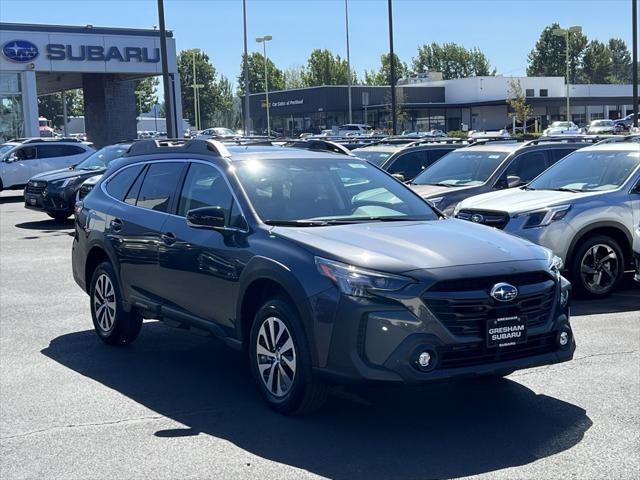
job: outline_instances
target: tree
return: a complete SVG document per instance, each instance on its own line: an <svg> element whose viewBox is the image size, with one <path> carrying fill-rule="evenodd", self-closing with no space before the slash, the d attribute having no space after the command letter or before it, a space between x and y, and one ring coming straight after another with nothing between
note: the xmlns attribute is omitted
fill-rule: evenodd
<svg viewBox="0 0 640 480"><path fill-rule="evenodd" d="M59 128L63 126L63 114L62 92L55 93L38 97L38 107L39 115L51 120L54 127ZM82 116L84 112L83 94L79 88L74 90L67 90L65 94L66 95L67 113L68 117L77 116Z"/></svg>
<svg viewBox="0 0 640 480"><path fill-rule="evenodd" d="M381 65L378 71L365 71L364 78L364 83L367 85L391 85L391 74L390 55L387 53L380 56ZM399 57L394 53L395 64L396 68L396 83L398 79L408 76L409 71L407 64L401 61Z"/></svg>
<svg viewBox="0 0 640 480"><path fill-rule="evenodd" d="M610 52L605 44L596 40L592 40L587 46L584 51L580 76L581 80L587 83L598 84L609 83L612 76L612 62Z"/></svg>
<svg viewBox="0 0 640 480"><path fill-rule="evenodd" d="M160 80L156 77L147 77L143 79L136 81L135 91L136 99L136 115L138 116L151 110L158 102L157 89Z"/></svg>
<svg viewBox="0 0 640 480"><path fill-rule="evenodd" d="M632 82L632 64L631 55L624 40L617 38L611 38L608 43L608 49L611 60L611 83L620 83L627 84Z"/></svg>
<svg viewBox="0 0 640 480"><path fill-rule="evenodd" d="M527 76L566 76L566 36L557 36L552 31L560 27L558 23L554 23L544 28L534 48L528 55L529 65L527 69ZM582 56L587 45L588 41L586 36L581 33L570 33L569 38L569 81L574 84L578 78L577 76L582 60Z"/></svg>
<svg viewBox="0 0 640 480"><path fill-rule="evenodd" d="M302 88L306 86L303 80L304 67L299 65L295 65L283 71L284 81L286 89L291 89Z"/></svg>
<svg viewBox="0 0 640 480"><path fill-rule="evenodd" d="M181 82L183 115L195 126L194 95L194 90L192 86L194 82L193 67L195 58L196 83L204 86L199 89L200 120L203 127L213 126L216 113L224 108L221 90L216 70L210 61L208 55L199 49L188 49L180 52L177 61Z"/></svg>
<svg viewBox="0 0 640 480"><path fill-rule="evenodd" d="M349 82L349 68L346 60L341 58L340 55L335 55L327 49L314 49L311 53L308 59L307 66L302 72L302 78L305 86L336 85L347 85ZM357 80L352 71L351 74L351 82L356 84Z"/></svg>
<svg viewBox="0 0 640 480"><path fill-rule="evenodd" d="M260 52L252 52L248 58L249 82L249 93L265 93L264 72L265 64L264 57ZM271 59L267 59L267 70L269 91L282 90L285 88L284 73L274 65ZM244 96L244 54L240 66L240 73L237 78L238 84L237 96Z"/></svg>
<svg viewBox="0 0 640 480"><path fill-rule="evenodd" d="M234 129L239 127L241 123L241 114L238 107L236 110L236 108L232 85L229 79L222 74L218 82L218 86L220 97L219 105L212 118L212 124L218 126L222 126Z"/></svg>
<svg viewBox="0 0 640 480"><path fill-rule="evenodd" d="M490 63L484 53L477 48L468 49L455 43L445 43L442 45L435 43L426 44L419 47L417 57L413 59L413 63L412 68L415 73L424 73L432 71L442 72L444 79L462 78L472 76L484 76L495 75L495 69L491 69Z"/></svg>
<svg viewBox="0 0 640 480"><path fill-rule="evenodd" d="M521 84L518 80L513 79L508 82L507 104L511 107L512 111L509 115L523 125L523 133L526 133L526 121L532 116L533 110L531 106L527 104L526 97L523 92Z"/></svg>

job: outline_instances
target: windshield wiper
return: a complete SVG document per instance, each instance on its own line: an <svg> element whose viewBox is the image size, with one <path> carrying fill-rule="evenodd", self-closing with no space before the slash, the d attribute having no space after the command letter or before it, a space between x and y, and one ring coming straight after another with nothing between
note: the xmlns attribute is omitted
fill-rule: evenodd
<svg viewBox="0 0 640 480"><path fill-rule="evenodd" d="M560 187L561 188L548 189L546 190L559 191L575 193L579 193L585 191L581 189L577 189Z"/></svg>
<svg viewBox="0 0 640 480"><path fill-rule="evenodd" d="M439 182L437 183L427 183L427 185L438 186L446 187L448 188L452 188L456 186L456 185L448 183Z"/></svg>
<svg viewBox="0 0 640 480"><path fill-rule="evenodd" d="M289 226L306 227L323 226L330 225L329 221L309 220L271 220L269 219L264 221L265 224L273 226Z"/></svg>

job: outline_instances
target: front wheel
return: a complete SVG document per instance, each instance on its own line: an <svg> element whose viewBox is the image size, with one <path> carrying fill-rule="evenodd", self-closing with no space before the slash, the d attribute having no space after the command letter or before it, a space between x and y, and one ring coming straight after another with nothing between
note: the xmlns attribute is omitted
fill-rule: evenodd
<svg viewBox="0 0 640 480"><path fill-rule="evenodd" d="M61 212L57 212L55 213L47 213L48 216L57 221L63 221L69 218L71 214L72 213Z"/></svg>
<svg viewBox="0 0 640 480"><path fill-rule="evenodd" d="M621 249L616 241L610 237L602 235L596 235L585 240L578 245L572 259L571 268L572 285L578 294L585 297L600 298L607 296L617 287L624 274L624 256Z"/></svg>
<svg viewBox="0 0 640 480"><path fill-rule="evenodd" d="M252 372L257 381L261 393L272 409L284 414L301 414L308 413L320 407L326 399L327 393L326 385L313 378L310 357L303 328L296 311L289 301L283 298L273 298L266 302L256 314L251 330L249 355Z"/></svg>
<svg viewBox="0 0 640 480"><path fill-rule="evenodd" d="M93 273L90 288L91 314L95 330L101 340L110 345L124 345L133 342L140 332L143 320L141 315L133 310L129 312L125 311L122 305L122 299L114 269L110 263L104 262L99 265Z"/></svg>

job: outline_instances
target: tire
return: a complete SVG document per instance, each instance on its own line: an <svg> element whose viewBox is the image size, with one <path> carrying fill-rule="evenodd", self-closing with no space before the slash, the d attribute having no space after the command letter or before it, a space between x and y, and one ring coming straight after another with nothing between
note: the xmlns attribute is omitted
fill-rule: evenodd
<svg viewBox="0 0 640 480"><path fill-rule="evenodd" d="M143 320L141 315L134 311L126 312L122 305L122 299L114 269L109 262L104 262L97 266L93 273L90 285L90 307L94 328L100 339L108 345L125 345L134 341L140 332Z"/></svg>
<svg viewBox="0 0 640 480"><path fill-rule="evenodd" d="M55 213L47 213L48 216L57 221L63 221L69 218L71 214L72 213L60 212L62 213L57 212Z"/></svg>
<svg viewBox="0 0 640 480"><path fill-rule="evenodd" d="M623 251L614 239L605 235L595 235L582 241L577 247L572 257L570 274L573 288L578 296L590 298L604 298L616 289L623 277L625 261Z"/></svg>
<svg viewBox="0 0 640 480"><path fill-rule="evenodd" d="M258 311L254 319L250 334L249 358L251 369L262 395L272 409L280 413L290 415L299 415L311 412L321 407L327 398L327 386L312 377L311 359L304 331L296 310L286 298L276 297L267 301ZM272 340L274 335L276 339L276 346Z"/></svg>

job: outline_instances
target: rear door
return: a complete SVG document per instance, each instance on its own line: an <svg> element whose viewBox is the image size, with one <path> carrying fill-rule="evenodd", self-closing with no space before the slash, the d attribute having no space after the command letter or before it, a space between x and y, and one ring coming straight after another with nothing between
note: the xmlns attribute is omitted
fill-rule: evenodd
<svg viewBox="0 0 640 480"><path fill-rule="evenodd" d="M38 156L37 168L40 169L38 173L67 168L79 163L88 153L85 149L77 145L53 144L42 144L37 146Z"/></svg>

